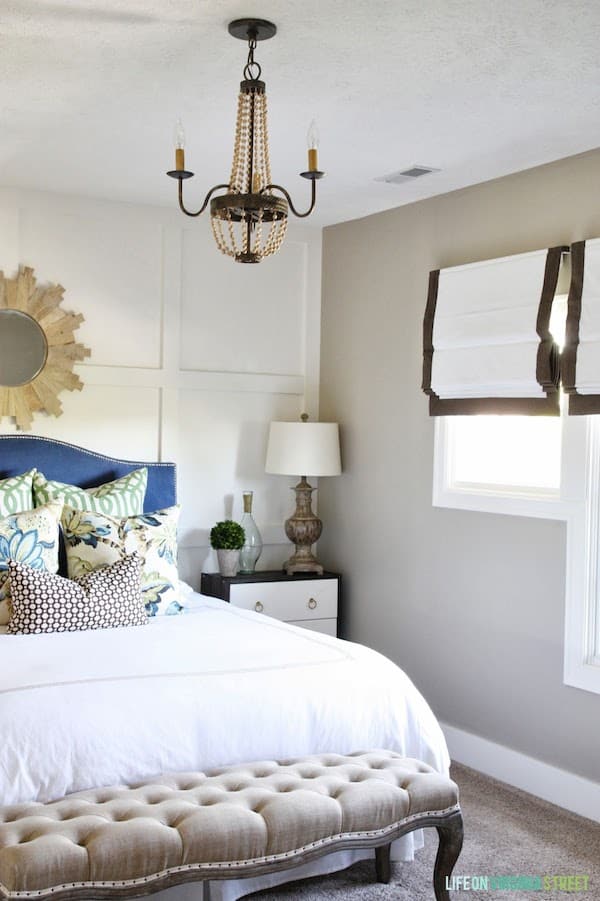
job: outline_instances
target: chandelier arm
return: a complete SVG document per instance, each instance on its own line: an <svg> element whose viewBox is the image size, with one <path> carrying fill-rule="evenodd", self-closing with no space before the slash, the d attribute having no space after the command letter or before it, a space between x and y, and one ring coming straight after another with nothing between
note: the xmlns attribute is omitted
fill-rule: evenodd
<svg viewBox="0 0 600 901"><path fill-rule="evenodd" d="M285 188L276 184L271 184L262 189L260 193L270 190L276 190L281 192L285 197L288 203L290 209L295 216L299 218L307 218L312 212L316 203L316 180L311 178L311 204L307 211L300 213L296 209L289 193Z"/></svg>
<svg viewBox="0 0 600 901"><path fill-rule="evenodd" d="M220 184L213 187L209 190L200 209L196 212L192 212L185 208L183 197L183 181L180 177L179 181L178 192L179 206L182 212L191 217L196 217L202 214L206 208L214 192L221 189L229 190L229 184Z"/></svg>

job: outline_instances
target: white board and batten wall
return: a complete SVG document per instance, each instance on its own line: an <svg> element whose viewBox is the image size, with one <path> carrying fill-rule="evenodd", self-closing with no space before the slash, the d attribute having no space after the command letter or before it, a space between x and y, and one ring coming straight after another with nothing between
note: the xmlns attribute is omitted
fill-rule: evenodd
<svg viewBox="0 0 600 901"><path fill-rule="evenodd" d="M188 220L178 210L99 201L65 195L0 189L0 268L11 278L20 264L32 266L39 282L60 282L66 289L63 307L85 315L76 337L92 349L90 359L76 368L86 386L82 392L62 392L63 415L57 418L37 413L31 433L51 437L125 459L175 461L178 466L178 492L181 505L180 560L181 575L197 587L201 571L217 569L207 540L210 526L226 516L241 517L241 494L246 488L255 491L254 512L266 544L260 568L279 567L290 549L281 524L293 508L292 479L263 473L269 422L273 419L295 420L305 410L316 419L318 412L320 321L321 230L291 226L280 254L255 266L237 264L217 252L207 219ZM17 431L6 418L0 424L3 434Z"/></svg>

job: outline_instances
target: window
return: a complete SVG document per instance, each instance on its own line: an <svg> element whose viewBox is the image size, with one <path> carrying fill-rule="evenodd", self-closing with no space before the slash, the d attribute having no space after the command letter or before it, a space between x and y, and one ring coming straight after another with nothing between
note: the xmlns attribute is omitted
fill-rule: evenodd
<svg viewBox="0 0 600 901"><path fill-rule="evenodd" d="M600 417L565 417L558 418L481 416L437 418L435 426L433 505L438 506L497 513L563 520L567 522L567 565L564 680L566 684L600 693Z"/></svg>
<svg viewBox="0 0 600 901"><path fill-rule="evenodd" d="M433 502L437 506L563 520L567 522L567 552L564 683L600 694L600 416L566 416L563 402L561 417L511 416L450 416L437 418L435 424ZM554 297L549 329L561 349L564 343L567 297L561 294Z"/></svg>
<svg viewBox="0 0 600 901"><path fill-rule="evenodd" d="M453 417L446 422L448 449L448 486L454 490L482 493L491 492L514 496L537 496L558 497L560 492L561 447L562 423L560 418L509 416L475 416L471 417Z"/></svg>
<svg viewBox="0 0 600 901"><path fill-rule="evenodd" d="M564 410L562 416L473 416L439 417L436 422L434 481L434 505L553 518L567 518L561 508L563 477L562 470L563 444L568 426ZM550 329L561 349L564 340L567 300L566 295L555 296L550 321Z"/></svg>
<svg viewBox="0 0 600 901"><path fill-rule="evenodd" d="M455 488L463 487L482 490L487 484L513 495L532 494L557 497L560 491L561 446L561 419L541 417L489 416L484 423L481 417L470 417L458 422L449 423L453 450L452 461L451 481Z"/></svg>
<svg viewBox="0 0 600 901"><path fill-rule="evenodd" d="M584 503L575 504L567 525L567 574L565 640L565 671L564 680L566 684L600 693L600 418L595 416L587 418L586 439L580 465L585 480Z"/></svg>
<svg viewBox="0 0 600 901"><path fill-rule="evenodd" d="M435 428L433 505L437 506L539 517L565 519L564 501L566 484L572 480L565 479L563 457L567 450L567 417L472 416L437 418Z"/></svg>

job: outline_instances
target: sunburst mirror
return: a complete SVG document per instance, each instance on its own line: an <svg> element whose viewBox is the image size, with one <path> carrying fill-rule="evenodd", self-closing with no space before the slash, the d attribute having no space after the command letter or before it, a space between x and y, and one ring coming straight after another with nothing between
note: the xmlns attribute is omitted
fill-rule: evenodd
<svg viewBox="0 0 600 901"><path fill-rule="evenodd" d="M82 380L73 371L74 364L90 355L90 349L75 341L74 334L84 320L82 315L64 311L61 306L65 289L59 285L38 286L32 268L22 267L15 278L8 280L0 270L0 417L12 417L19 429L30 429L34 412L44 412L57 416L62 414L62 406L57 396L64 390L82 390Z"/></svg>

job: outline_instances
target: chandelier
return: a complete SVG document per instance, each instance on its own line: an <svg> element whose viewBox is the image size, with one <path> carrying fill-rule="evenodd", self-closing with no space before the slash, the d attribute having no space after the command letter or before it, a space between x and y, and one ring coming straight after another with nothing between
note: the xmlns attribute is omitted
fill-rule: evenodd
<svg viewBox="0 0 600 901"><path fill-rule="evenodd" d="M289 210L298 218L306 218L313 211L316 200L316 181L325 175L318 168L318 135L313 121L308 132L308 170L299 174L311 182L311 200L309 208L304 212L297 211L287 190L271 181L267 119L267 102L264 81L260 80L261 67L254 57L257 42L272 38L277 30L273 23L255 18L233 20L228 27L230 35L248 42L248 56L240 86L232 167L229 182L212 187L208 192L200 209L195 212L186 209L183 198L183 182L194 175L185 168L183 129L179 121L175 136L176 168L166 174L178 180L178 196L180 209L188 216L196 217L202 214L210 201L210 213L212 229L219 250L239 263L256 263L278 251L285 236Z"/></svg>

